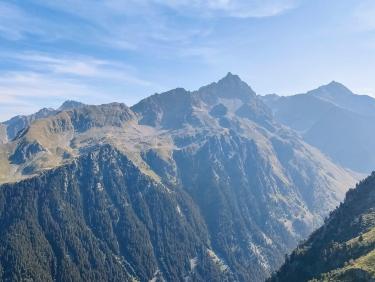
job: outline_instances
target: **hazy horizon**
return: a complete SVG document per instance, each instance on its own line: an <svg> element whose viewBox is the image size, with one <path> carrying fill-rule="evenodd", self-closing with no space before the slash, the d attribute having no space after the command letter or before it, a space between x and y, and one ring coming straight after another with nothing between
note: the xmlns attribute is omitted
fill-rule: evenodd
<svg viewBox="0 0 375 282"><path fill-rule="evenodd" d="M0 122L4 122L15 116L22 115L27 115L35 113L35 112L44 109L42 108L47 108L58 109L64 102L68 101L72 101L81 102L90 105L97 105L110 103L115 102L123 103L130 107L136 104L141 101L141 100L154 94L160 94L164 92L164 91L159 92L153 92L145 95L138 100L131 104L127 104L126 102L122 101L114 100L110 100L99 102L92 101L88 100L88 102L85 98L82 100L73 98L69 98L61 100L57 100L49 105L47 104L41 105L41 107L34 110L30 109L25 112L19 112L11 113L7 116L3 117L3 116L0 112ZM276 92L268 93L259 93L254 89L253 89L256 93L258 95L262 96L271 95L275 94L279 96L289 96L293 95L304 94L311 90L317 89L318 87L327 85L332 82L338 82L333 80L323 84L318 85L314 88L305 90L300 93L280 94ZM193 89L188 89L182 86L178 86L173 88L165 90L165 92L174 89L178 88L182 88L188 91L197 91L200 87ZM225 77L224 75L214 81L208 82L201 86L201 87L217 81ZM366 93L353 93L359 95L363 95L374 96ZM232 74L237 75L237 74L231 72L227 72ZM245 81L251 88L252 86Z"/></svg>

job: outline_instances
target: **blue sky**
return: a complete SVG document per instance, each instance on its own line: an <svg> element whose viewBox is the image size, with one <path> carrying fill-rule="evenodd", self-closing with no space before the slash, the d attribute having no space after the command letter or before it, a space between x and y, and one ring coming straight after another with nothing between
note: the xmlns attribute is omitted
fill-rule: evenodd
<svg viewBox="0 0 375 282"><path fill-rule="evenodd" d="M16 1L0 1L0 121L18 114L28 114L42 107L56 107L66 99L73 99L94 104L117 101L132 105L143 97L177 87L182 87L192 90L222 77L229 71L238 74L259 94L276 93L287 95L304 92L333 80L340 81L357 93L375 95L375 1L371 0L165 0L63 0L59 1L39 0L20 0Z"/></svg>

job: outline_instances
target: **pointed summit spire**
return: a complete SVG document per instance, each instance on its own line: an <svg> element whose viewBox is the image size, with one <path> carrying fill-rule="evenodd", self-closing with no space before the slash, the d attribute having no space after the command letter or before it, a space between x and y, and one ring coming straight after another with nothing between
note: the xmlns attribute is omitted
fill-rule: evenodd
<svg viewBox="0 0 375 282"><path fill-rule="evenodd" d="M332 88L336 88L336 89L338 88L348 90L350 91L346 86L341 83L338 82L334 80L332 81L328 84L324 86L327 87Z"/></svg>
<svg viewBox="0 0 375 282"><path fill-rule="evenodd" d="M238 75L235 75L230 72L228 72L226 76L219 80L218 83L223 82L243 82Z"/></svg>
<svg viewBox="0 0 375 282"><path fill-rule="evenodd" d="M228 71L228 74L217 82L212 83L208 85L201 87L197 92L205 99L211 99L214 97L219 98L219 97L223 98L232 99L240 99L245 102L247 102L254 98L256 95L255 93L248 84L241 80L239 76L235 75Z"/></svg>

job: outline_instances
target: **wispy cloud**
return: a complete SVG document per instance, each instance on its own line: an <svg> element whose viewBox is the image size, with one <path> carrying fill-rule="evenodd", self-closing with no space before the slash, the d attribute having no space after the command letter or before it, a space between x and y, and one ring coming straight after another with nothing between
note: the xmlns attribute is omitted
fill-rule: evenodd
<svg viewBox="0 0 375 282"><path fill-rule="evenodd" d="M15 5L0 2L0 35L16 40L23 39L28 36L32 36L33 40L65 42L66 40L82 44L133 53L139 53L157 56L164 54L174 55L182 53L186 49L196 49L198 40L205 40L215 33L215 23L211 19L226 17L243 19L269 17L281 14L295 7L302 0L115 0L99 1L94 4L89 0L69 0L61 1L33 0L29 2L45 9L47 13L53 12L54 17L41 17ZM78 71L91 71L83 65L75 65ZM68 22L66 15L70 17Z"/></svg>
<svg viewBox="0 0 375 282"><path fill-rule="evenodd" d="M109 12L112 16L112 20L117 20L124 16L147 15L160 15L160 7L168 7L174 9L180 14L186 14L190 16L221 16L247 18L256 17L268 17L277 15L297 6L301 0L109 0L95 3L95 5L89 5L93 3L88 0L75 0L58 1L36 0L45 5L66 11L91 21L101 21L107 18ZM94 14L99 16L95 18L89 18ZM74 9L70 8L74 5ZM190 13L194 10L194 14Z"/></svg>
<svg viewBox="0 0 375 282"><path fill-rule="evenodd" d="M86 78L98 79L119 80L124 82L128 82L144 86L151 85L152 83L138 77L132 73L137 72L135 68L129 65L123 63L83 56L58 56L60 57L44 54L37 53L9 54L8 52L7 57L17 61L22 65L24 69L29 69L36 72L47 73L51 75L55 75L60 77L65 75L71 78L83 79Z"/></svg>
<svg viewBox="0 0 375 282"><path fill-rule="evenodd" d="M193 1L185 0L178 1L172 0L155 0L153 1L162 5L166 5L177 10L181 13L192 12L193 15L214 17L216 16L227 17L250 18L258 18L274 16L296 7L298 1L294 0L197 0Z"/></svg>
<svg viewBox="0 0 375 282"><path fill-rule="evenodd" d="M66 99L71 99L86 100L85 97L96 97L100 102L99 93L95 93L94 89L88 87L75 82L62 79L58 79L45 75L32 72L9 72L0 76L0 103L1 107L0 120L5 120L13 116L20 114L29 114L36 111L41 108L40 103L44 103L43 107L54 106Z"/></svg>
<svg viewBox="0 0 375 282"><path fill-rule="evenodd" d="M18 99L27 98L36 99L58 97L71 97L73 96L77 98L81 96L92 94L85 85L78 84L72 80L70 81L66 79L57 79L47 75L33 72L10 72L1 75L0 82L0 102L18 103L23 100Z"/></svg>
<svg viewBox="0 0 375 282"><path fill-rule="evenodd" d="M270 17L284 12L293 7L299 0L144 0L110 0L102 1L80 0L50 1L46 0L33 0L22 3L0 1L0 38L15 42L27 42L32 48L27 51L9 51L0 53L0 102L13 108L20 107L20 111L25 109L25 103L30 105L30 111L35 108L31 105L68 98L88 101L101 102L115 100L122 100L128 103L134 103L142 96L166 89L162 86L147 79L144 70L140 71L137 67L138 61L146 65L150 59L161 60L191 61L207 64L217 64L223 56L221 47L223 39L210 41L216 32L215 19L226 17L240 19ZM57 52L39 51L49 45L59 49L78 47L78 51ZM127 54L125 59L116 60L111 58L111 52ZM86 49L102 50L92 55L81 53ZM127 57L138 56L137 61L127 62ZM3 67L10 64L11 68Z"/></svg>
<svg viewBox="0 0 375 282"><path fill-rule="evenodd" d="M22 69L6 70L0 70L0 103L3 109L5 106L12 108L20 107L20 111L25 109L25 104L29 104L29 108L28 113L34 109L33 104L39 104L44 101L44 106L48 106L48 103L55 105L67 99L75 99L94 104L108 102L118 99L130 104L134 103L138 98L132 96L131 90L140 95L139 89L149 89L150 92L142 94L150 94L156 89L160 89L160 86L144 79L139 78L136 74L136 69L123 63L89 57L75 56L53 56L41 53L9 53L1 55L0 59L12 61L13 65L19 65ZM3 111L1 117L11 117L7 113ZM114 84L114 88L110 86Z"/></svg>
<svg viewBox="0 0 375 282"><path fill-rule="evenodd" d="M32 20L26 13L16 6L2 1L0 4L0 36L13 40L17 40L22 38L24 34L28 31L28 26L30 27Z"/></svg>
<svg viewBox="0 0 375 282"><path fill-rule="evenodd" d="M149 47L148 50L154 50L153 46L161 41L182 44L197 38L204 38L210 35L212 31L212 18L228 17L233 18L259 18L277 16L297 6L301 0L111 0L95 2L94 6L91 0L73 0L59 1L33 0L41 5L80 19L89 26L96 27L90 30L91 36L87 43L100 44L119 49L131 51ZM194 20L176 21L176 16L184 18L195 18ZM60 36L74 36L69 32L59 31ZM81 33L77 36L85 38L85 34Z"/></svg>
<svg viewBox="0 0 375 282"><path fill-rule="evenodd" d="M304 82L309 75L313 81L332 79L331 75L337 76L347 70L345 77L364 76L370 88L373 83L368 70L373 66L374 44L373 40L375 5L373 0L318 1L296 0L107 0L103 1L81 0L52 1L48 0L0 1L0 116L30 112L39 107L52 105L64 99L77 99L91 103L99 103L109 101L122 101L131 104L147 95L174 87L178 85L193 89L220 76L228 71L237 72L264 92L277 91L281 88L288 89L283 92L294 92L293 87L308 88ZM306 72L299 71L307 65L315 65ZM29 111L25 105L30 105Z"/></svg>
<svg viewBox="0 0 375 282"><path fill-rule="evenodd" d="M29 72L10 72L6 74L1 74L0 81L0 104L3 109L0 115L0 120L4 120L18 114L28 114L42 107L54 107L61 103L67 99L72 99L85 102L91 104L96 104L105 103L113 101L115 93L111 92L107 87L101 87L95 84L86 83L80 80L54 76L43 73ZM121 101L128 103L133 103L137 98L131 96L125 97ZM133 86L124 85L123 89L131 89ZM17 111L9 110L10 108L19 110ZM8 111L4 108L9 108Z"/></svg>

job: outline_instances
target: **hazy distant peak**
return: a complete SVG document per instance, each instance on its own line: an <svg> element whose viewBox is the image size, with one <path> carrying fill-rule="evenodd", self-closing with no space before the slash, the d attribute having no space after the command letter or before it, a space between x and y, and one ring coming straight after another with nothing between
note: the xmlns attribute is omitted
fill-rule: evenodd
<svg viewBox="0 0 375 282"><path fill-rule="evenodd" d="M355 94L344 85L338 82L334 81L333 81L328 84L321 86L318 88L314 90L309 91L308 94L311 94L319 97L322 98L337 97L346 95L346 96L350 95L354 95Z"/></svg>
<svg viewBox="0 0 375 282"><path fill-rule="evenodd" d="M67 100L57 109L61 111L68 110L78 108L80 108L86 105L82 103L77 101L71 100Z"/></svg>
<svg viewBox="0 0 375 282"><path fill-rule="evenodd" d="M326 86L327 88L334 89L339 89L346 92L351 92L349 93L353 94L351 90L350 90L344 85L343 84L333 80L334 81L332 81L328 84Z"/></svg>
<svg viewBox="0 0 375 282"><path fill-rule="evenodd" d="M343 84L334 80L331 81L331 82L326 85L326 86L341 87L345 87Z"/></svg>
<svg viewBox="0 0 375 282"><path fill-rule="evenodd" d="M226 76L221 79L220 79L218 83L223 82L223 81L226 82L230 81L237 82L242 82L241 78L237 75L233 74L230 72L228 72Z"/></svg>
<svg viewBox="0 0 375 282"><path fill-rule="evenodd" d="M280 96L276 94L272 93L274 94L267 94L263 96L259 96L262 101L267 105L270 106L270 104L275 103L283 96Z"/></svg>

